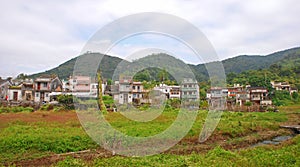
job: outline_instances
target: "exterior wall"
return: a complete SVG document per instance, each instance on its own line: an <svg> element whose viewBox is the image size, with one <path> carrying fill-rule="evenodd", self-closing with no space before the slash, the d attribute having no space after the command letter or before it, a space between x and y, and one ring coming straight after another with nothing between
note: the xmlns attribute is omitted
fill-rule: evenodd
<svg viewBox="0 0 300 167"><path fill-rule="evenodd" d="M272 81L271 83L272 87L276 90L283 90L290 91L291 87L290 84L289 84L286 82L278 82Z"/></svg>
<svg viewBox="0 0 300 167"><path fill-rule="evenodd" d="M71 91L78 92L90 92L90 90L91 78L88 76L73 76L75 77L70 77L69 81L70 89Z"/></svg>
<svg viewBox="0 0 300 167"><path fill-rule="evenodd" d="M118 101L119 99L119 104L123 104L132 103L133 95L130 93L120 93L119 96Z"/></svg>
<svg viewBox="0 0 300 167"><path fill-rule="evenodd" d="M25 90L23 94L22 100L23 99L25 101L30 101L34 100L34 95L32 90Z"/></svg>
<svg viewBox="0 0 300 167"><path fill-rule="evenodd" d="M199 99L199 87L197 81L195 81L192 79L184 79L181 85L181 98L184 99L195 100Z"/></svg>
<svg viewBox="0 0 300 167"><path fill-rule="evenodd" d="M115 102L119 102L119 94L115 94L114 96L113 94L113 98Z"/></svg>
<svg viewBox="0 0 300 167"><path fill-rule="evenodd" d="M263 100L259 103L262 105L272 105L272 100Z"/></svg>
<svg viewBox="0 0 300 167"><path fill-rule="evenodd" d="M98 92L97 93L98 89L98 84L96 83L91 83L90 86L90 95L93 96L97 96ZM106 85L104 84L102 84L102 94L103 96L106 88Z"/></svg>
<svg viewBox="0 0 300 167"><path fill-rule="evenodd" d="M11 83L8 81L3 82L0 86L0 99L5 99L6 97L7 95L8 97L8 89L10 85L11 87Z"/></svg>
<svg viewBox="0 0 300 167"><path fill-rule="evenodd" d="M142 83L140 82L133 82L132 89L133 98L138 99L144 98L143 97L144 89Z"/></svg>
<svg viewBox="0 0 300 167"><path fill-rule="evenodd" d="M50 102L50 94L49 96L50 92L45 92L44 95L44 100L42 101L49 102Z"/></svg>
<svg viewBox="0 0 300 167"><path fill-rule="evenodd" d="M211 88L210 90L210 94L206 96L210 97L207 99L210 107L211 109L215 109L222 110L226 109L226 101L228 94L228 89L224 88Z"/></svg>
<svg viewBox="0 0 300 167"><path fill-rule="evenodd" d="M44 79L40 79L37 81L35 81L34 85L34 89L37 91L50 91L50 80L48 81L47 82L45 78L45 81L40 81Z"/></svg>
<svg viewBox="0 0 300 167"><path fill-rule="evenodd" d="M42 92L36 91L34 95L34 101L37 102L49 102L50 100L50 92Z"/></svg>
<svg viewBox="0 0 300 167"><path fill-rule="evenodd" d="M170 90L169 97L170 99L175 98L180 98L181 97L180 92L180 86L170 86Z"/></svg>
<svg viewBox="0 0 300 167"><path fill-rule="evenodd" d="M35 92L34 95L34 101L36 102L40 102L40 98L41 94L40 92Z"/></svg>
<svg viewBox="0 0 300 167"><path fill-rule="evenodd" d="M8 100L13 101L21 101L22 99L22 94L21 89L8 89ZM15 93L17 93L17 96L15 97L14 96ZM13 98L17 98L15 99Z"/></svg>

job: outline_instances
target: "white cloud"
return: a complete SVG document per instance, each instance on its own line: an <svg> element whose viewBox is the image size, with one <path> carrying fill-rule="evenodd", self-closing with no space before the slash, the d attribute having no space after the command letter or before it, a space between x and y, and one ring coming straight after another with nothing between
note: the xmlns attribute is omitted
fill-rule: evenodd
<svg viewBox="0 0 300 167"><path fill-rule="evenodd" d="M98 29L116 19L124 16L141 12L161 12L171 14L183 18L195 25L204 32L215 48L221 59L227 58L241 54L266 54L283 49L298 46L300 37L300 20L298 16L300 5L297 0L291 0L241 1L233 0L219 1L215 0L209 1L196 1L170 0L162 1L158 0L148 1L129 0L125 1L110 0L102 1L85 1L81 0L67 1L69 0L61 1L56 0L50 1L41 1L31 0L25 1L13 0L1 2L0 13L0 67L0 76L4 77L11 76L15 76L21 72L28 73L33 73L46 70L56 66L65 61L78 55L86 42ZM128 52L143 48L142 43L128 49ZM122 53L126 54L126 50Z"/></svg>

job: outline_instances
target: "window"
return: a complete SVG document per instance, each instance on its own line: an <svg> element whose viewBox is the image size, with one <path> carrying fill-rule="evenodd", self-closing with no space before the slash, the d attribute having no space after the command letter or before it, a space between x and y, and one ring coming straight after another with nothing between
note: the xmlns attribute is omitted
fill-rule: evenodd
<svg viewBox="0 0 300 167"><path fill-rule="evenodd" d="M43 87L47 87L47 83L43 83Z"/></svg>
<svg viewBox="0 0 300 167"><path fill-rule="evenodd" d="M48 94L45 94L46 97L48 97Z"/></svg>
<svg viewBox="0 0 300 167"><path fill-rule="evenodd" d="M37 92L36 97L39 97L39 94Z"/></svg>
<svg viewBox="0 0 300 167"><path fill-rule="evenodd" d="M133 86L133 89L135 89L135 86Z"/></svg>

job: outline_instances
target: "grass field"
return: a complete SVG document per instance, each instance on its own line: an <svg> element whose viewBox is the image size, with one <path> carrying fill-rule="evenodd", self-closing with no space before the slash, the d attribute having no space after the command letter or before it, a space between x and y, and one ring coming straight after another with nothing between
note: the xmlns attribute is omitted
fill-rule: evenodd
<svg viewBox="0 0 300 167"><path fill-rule="evenodd" d="M212 135L205 143L198 143L198 137L204 122L207 115L207 111L199 111L196 121L193 126L184 139L169 150L164 153L158 155L138 158L133 158L117 156L112 156L110 152L105 151L96 144L84 131L78 119L75 111L66 111L62 112L46 111L10 113L4 113L0 114L0 163L4 165L17 165L40 164L58 166L165 166L299 166L299 161L300 140L299 135L292 139L277 146L266 146L254 148L247 148L258 141L281 135L290 134L289 130L281 129L278 125L285 124L300 124L300 106L282 107L278 113L270 112L259 113L257 112L224 112L220 122ZM122 132L131 136L150 136L159 133L168 127L173 122L177 115L177 111L164 112L156 119L150 122L137 122L129 120L119 113L108 113L105 117L114 128ZM78 155L62 156L55 158L58 154L81 151L82 150L90 150L87 155Z"/></svg>

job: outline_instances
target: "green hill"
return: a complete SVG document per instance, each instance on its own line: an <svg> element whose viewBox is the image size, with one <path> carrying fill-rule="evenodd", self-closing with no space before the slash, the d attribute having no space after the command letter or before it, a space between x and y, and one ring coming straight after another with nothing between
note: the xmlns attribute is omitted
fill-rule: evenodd
<svg viewBox="0 0 300 167"><path fill-rule="evenodd" d="M100 65L99 64L100 69L102 72L102 76L105 78L111 78L114 72L114 70L120 62L126 63L130 63L125 60L119 58L101 54L99 53L86 53L82 55L72 59L62 64L55 68L48 70L44 72L38 73L30 76L28 77L35 78L44 74L53 74L57 75L60 79L65 79L72 75L73 75L74 66L76 62L77 59L83 58L86 56L91 56L88 58L92 59L96 57L103 57L103 58ZM89 66L91 62L87 62L86 67L90 67ZM83 69L82 73L84 74L86 73L85 69Z"/></svg>
<svg viewBox="0 0 300 167"><path fill-rule="evenodd" d="M125 70L144 69L140 67L152 65L157 64L162 67L166 66L170 67L169 71L168 71L170 75L175 74L183 78L186 73L187 67L190 67L195 76L198 81L208 81L208 75L204 64L195 65L191 65L185 66L182 61L171 56L164 54L158 54L144 57L133 62L129 62L120 58L102 54L98 53L86 53L62 64L55 68L48 70L44 72L35 74L30 76L34 78L40 75L45 74L55 74L63 79L68 78L71 74L72 76L75 63L78 58L82 58L85 56L90 56L91 59L103 56L101 63L99 66L101 71L104 78L112 78L113 75L118 66L126 67ZM296 72L296 76L299 77L300 52L300 48L293 48L282 51L274 53L264 56L255 56L243 55L228 59L222 61L225 71L229 75L242 73L246 71L253 70L267 69L272 67L273 69L280 68L282 76L290 70ZM161 69L149 68L148 72L151 72L152 78L157 79L157 76L153 76L156 72L158 73ZM86 66L89 67L92 62L88 62L87 62ZM118 72L124 72L122 69ZM83 68L82 71L86 71Z"/></svg>

